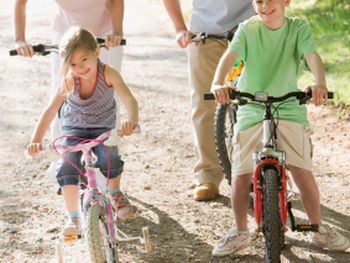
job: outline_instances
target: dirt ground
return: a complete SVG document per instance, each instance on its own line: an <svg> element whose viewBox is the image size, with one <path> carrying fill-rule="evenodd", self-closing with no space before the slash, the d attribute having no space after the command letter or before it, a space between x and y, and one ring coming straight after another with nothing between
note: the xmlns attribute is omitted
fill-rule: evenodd
<svg viewBox="0 0 350 263"><path fill-rule="evenodd" d="M230 208L228 184L224 180L220 187L220 197L210 202L197 202L192 199L192 167L195 161L192 143L186 53L175 45L173 38L173 29L160 2L153 0L126 0L125 35L129 44L125 47L122 74L139 101L142 132L120 141L121 152L126 164L122 185L124 190L141 210L140 218L128 223L120 224L121 229L132 235L139 235L143 225L149 227L154 248L153 254L146 254L143 246L136 242L122 243L119 249L121 262L154 263L211 262L215 263L234 262L263 262L263 240L260 235L252 247L237 255L220 258L211 258L211 248L234 222ZM0 262L54 262L55 246L65 219L62 197L56 195L53 186L46 173L50 161L44 159L33 161L24 159L23 151L30 138L34 125L47 101L50 82L50 57L38 57L30 59L8 57L8 49L13 48L12 0L2 0L0 4L0 99L0 173ZM350 154L349 121L337 119L335 111L325 107L316 109L310 105L310 118L313 129L315 175L320 188L322 212L325 222L331 225L350 239L350 178L346 167ZM287 235L287 246L283 253L283 262L350 262L350 253L331 252L310 246L304 234L296 234L288 230ZM50 41L50 24L54 11L54 1L37 0L28 2L28 26L27 39L34 43ZM89 262L83 241L65 246L68 262ZM306 217L298 200L293 205L297 220L303 221ZM255 231L254 219L249 217L250 230Z"/></svg>

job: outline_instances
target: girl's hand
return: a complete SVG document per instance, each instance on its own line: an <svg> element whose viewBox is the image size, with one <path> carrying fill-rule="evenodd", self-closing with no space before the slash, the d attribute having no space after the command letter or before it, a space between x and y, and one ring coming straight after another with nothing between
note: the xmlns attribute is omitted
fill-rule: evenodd
<svg viewBox="0 0 350 263"><path fill-rule="evenodd" d="M26 57L30 57L30 58L34 56L34 51L32 47L33 46L29 44L25 41L17 41L16 44L16 50L18 54L18 55Z"/></svg>
<svg viewBox="0 0 350 263"><path fill-rule="evenodd" d="M325 86L317 85L311 85L313 86L309 86L306 90L306 92L311 91L312 95L311 101L315 106L319 106L323 104L327 99L327 89Z"/></svg>
<svg viewBox="0 0 350 263"><path fill-rule="evenodd" d="M124 122L122 125L121 129L119 130L118 131L118 135L121 136L128 136L132 134L137 126L137 123L133 122Z"/></svg>
<svg viewBox="0 0 350 263"><path fill-rule="evenodd" d="M105 39L105 46L107 49L115 47L120 45L121 39L122 41L122 37L121 35L111 34L112 35L107 35Z"/></svg>
<svg viewBox="0 0 350 263"><path fill-rule="evenodd" d="M211 89L212 92L214 93L215 99L216 102L222 104L229 104L231 100L229 90L232 89L236 89L236 87L231 87L223 86L215 84L214 84Z"/></svg>
<svg viewBox="0 0 350 263"><path fill-rule="evenodd" d="M30 143L27 147L27 153L32 157L34 157L43 150L43 148L41 144L42 143Z"/></svg>

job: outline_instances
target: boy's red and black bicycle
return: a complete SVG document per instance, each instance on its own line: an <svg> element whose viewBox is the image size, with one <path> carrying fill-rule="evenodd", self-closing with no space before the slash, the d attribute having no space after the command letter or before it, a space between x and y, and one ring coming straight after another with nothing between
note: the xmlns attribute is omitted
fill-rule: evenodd
<svg viewBox="0 0 350 263"><path fill-rule="evenodd" d="M280 255L284 245L284 237L287 221L288 213L290 217L292 231L318 231L318 225L312 224L300 224L296 225L292 211L291 203L288 199L287 194L286 153L277 149L277 136L276 134L277 124L274 119L273 112L278 106L272 104L280 102L280 104L292 99L297 99L300 104L305 104L311 97L311 93L299 92L292 92L280 97L273 97L261 92L254 95L234 90L230 90L230 97L234 104L239 107L248 103L258 103L264 107L263 131L263 147L261 151L253 152L253 161L255 166L253 174L254 212L255 219L258 231L262 231L265 238L265 262L280 262ZM204 99L214 99L214 95L210 93L204 95ZM328 98L333 98L333 93L328 92ZM222 150L227 152L226 148Z"/></svg>

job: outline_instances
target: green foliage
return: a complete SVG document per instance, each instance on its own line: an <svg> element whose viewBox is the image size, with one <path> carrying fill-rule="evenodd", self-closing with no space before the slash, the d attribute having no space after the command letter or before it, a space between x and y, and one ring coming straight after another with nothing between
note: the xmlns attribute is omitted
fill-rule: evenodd
<svg viewBox="0 0 350 263"><path fill-rule="evenodd" d="M289 11L289 15L300 17L306 19L310 24L318 50L325 64L329 89L334 91L339 95L335 104L345 104L350 106L350 0L294 0ZM307 72L302 78L301 83L307 80L310 85L310 79Z"/></svg>

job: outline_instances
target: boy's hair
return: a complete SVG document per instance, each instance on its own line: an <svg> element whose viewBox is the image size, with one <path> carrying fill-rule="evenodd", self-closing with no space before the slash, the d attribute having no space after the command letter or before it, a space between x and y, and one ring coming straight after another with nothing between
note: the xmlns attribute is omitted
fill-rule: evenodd
<svg viewBox="0 0 350 263"><path fill-rule="evenodd" d="M82 28L78 26L73 26L64 34L61 40L59 47L59 53L61 60L61 68L60 70L62 79L66 78L71 59L74 52L80 49L88 51L95 52L98 47L97 41L95 37L89 30Z"/></svg>

